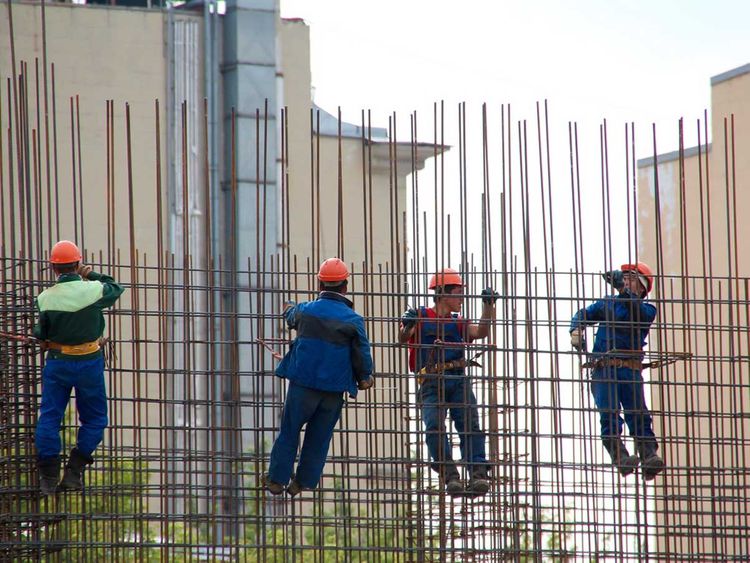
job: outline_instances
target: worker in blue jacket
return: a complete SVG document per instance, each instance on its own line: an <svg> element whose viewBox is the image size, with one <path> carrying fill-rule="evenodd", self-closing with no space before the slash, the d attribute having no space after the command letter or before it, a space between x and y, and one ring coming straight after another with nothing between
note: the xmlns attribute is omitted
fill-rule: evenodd
<svg viewBox="0 0 750 563"><path fill-rule="evenodd" d="M353 304L346 296L349 272L345 263L337 258L330 258L321 265L318 274L320 294L316 300L300 304L288 303L284 315L288 328L297 330L297 337L275 371L277 375L289 380L289 384L279 432L271 452L269 471L265 478L265 488L273 495L281 494L285 489L292 497L305 489L314 489L321 478L334 428L340 417L344 401L343 392L355 398L358 390L370 389L374 381L372 356L363 318L353 308ZM294 479L290 480L299 442L301 428L306 425L305 435Z"/></svg>
<svg viewBox="0 0 750 563"><path fill-rule="evenodd" d="M635 264L623 264L620 269L604 274L605 278L619 293L606 297L575 313L570 326L571 342L575 349L586 353L585 327L599 324L588 368L592 366L591 390L600 418L602 442L622 477L634 472L639 463L638 457L630 455L621 438L623 420L619 413L621 407L625 421L635 442L644 479L651 480L664 470L664 462L657 454L658 445L652 427L652 418L646 405L642 373L644 355L643 351L650 327L656 316L656 307L645 300L653 287L654 274L646 264L639 262Z"/></svg>

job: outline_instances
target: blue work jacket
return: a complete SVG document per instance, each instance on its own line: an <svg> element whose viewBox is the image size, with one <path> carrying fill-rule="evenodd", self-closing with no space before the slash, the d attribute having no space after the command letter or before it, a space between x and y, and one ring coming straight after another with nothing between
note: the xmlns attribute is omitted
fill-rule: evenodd
<svg viewBox="0 0 750 563"><path fill-rule="evenodd" d="M289 350L277 367L276 374L302 386L323 391L347 392L354 398L357 393L357 381L366 380L372 375L373 367L370 345L362 316L354 311L352 302L338 292L322 291L317 300L296 305L286 310L285 317L288 328L297 330L297 335Z"/></svg>
<svg viewBox="0 0 750 563"><path fill-rule="evenodd" d="M575 314L571 322L570 331L595 324L599 325L595 337L593 349L594 354L607 354L611 357L618 357L617 351L630 352L618 356L625 358L633 358L632 351L642 351L651 325L655 319L657 311L655 306L627 292L619 294L607 296L580 310Z"/></svg>

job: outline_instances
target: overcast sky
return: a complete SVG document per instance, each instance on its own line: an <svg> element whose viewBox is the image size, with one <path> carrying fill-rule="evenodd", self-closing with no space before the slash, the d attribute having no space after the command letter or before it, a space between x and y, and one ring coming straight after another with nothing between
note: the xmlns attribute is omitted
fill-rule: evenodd
<svg viewBox="0 0 750 563"><path fill-rule="evenodd" d="M678 150L678 118L685 117L685 147L697 145L696 122L710 106L710 77L750 63L750 0L499 0L495 1L401 0L356 1L348 0L281 0L281 16L302 18L310 25L312 80L317 104L333 114L340 105L344 119L359 124L361 109L372 109L373 125L387 126L391 111L399 116L398 141L409 141L409 113L416 110L420 118L419 141L432 141L433 102L445 100L446 143L454 147L445 157L447 196L457 198L458 172L457 103L467 101L469 152L467 171L471 202L479 206L482 184L480 104L486 101L494 136L490 141L492 191L497 199L501 175L497 155L501 104L511 104L514 122L528 120L531 175L535 174L536 101L549 100L552 184L555 188L555 237L564 244L556 267L582 271L573 254L568 122L577 123L580 141L580 182L584 212L583 230L587 271L603 271L635 257L634 238L628 243L625 208L633 182L626 177L624 128L627 123L635 123L637 159L653 155L652 124L656 124L658 154ZM609 169L614 213L603 215L601 157L599 131L603 119L607 119ZM477 253L480 246L481 232L473 223L468 245ZM534 235L531 246L535 264L541 264L540 237ZM614 239L612 256L604 247L610 220ZM431 186L430 167L420 174L420 186ZM455 215L458 201L446 203L446 211ZM532 201L532 217L540 214ZM533 189L540 183L531 177ZM498 210L498 198L491 207Z"/></svg>
<svg viewBox="0 0 750 563"><path fill-rule="evenodd" d="M552 115L562 120L598 123L603 117L615 125L633 121L640 127L656 122L665 152L676 148L675 123L680 116L693 123L710 104L710 77L750 62L750 0L530 0L465 1L429 0L380 0L373 2L342 0L281 0L281 17L301 17L311 26L312 76L317 104L332 111L340 105L346 119L358 122L361 108L372 109L379 119L390 112L407 113L413 110L430 112L433 101L499 104L511 103L521 114L530 113L535 101L548 98ZM694 145L691 126L687 142Z"/></svg>

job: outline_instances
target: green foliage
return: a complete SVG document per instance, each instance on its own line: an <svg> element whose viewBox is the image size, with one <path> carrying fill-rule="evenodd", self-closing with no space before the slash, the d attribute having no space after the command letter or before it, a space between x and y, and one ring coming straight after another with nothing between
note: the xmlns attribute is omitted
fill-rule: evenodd
<svg viewBox="0 0 750 563"><path fill-rule="evenodd" d="M368 513L363 509L353 510L354 503L347 496L340 480L335 480L333 508L321 511L320 504L316 502L313 509L313 516L318 525L306 525L293 528L289 526L269 526L259 532L254 526L246 526L244 537L246 547L241 552L240 560L253 562L294 561L305 563L322 563L346 561L354 563L377 561L388 563L396 559L392 549L396 544L395 532L391 529L385 530L378 525L360 527L352 524L366 522L379 522L379 512L376 508ZM262 489L251 486L245 490L258 491L260 496L252 496L246 500L245 514L255 516L265 509Z"/></svg>
<svg viewBox="0 0 750 563"><path fill-rule="evenodd" d="M187 506L185 520L165 522L157 537L156 528L140 515L148 511L145 491L149 481L148 466L144 461L124 461L99 455L94 469L86 471L86 494L67 492L39 501L32 498L23 501L22 513L47 515L52 520L64 513L65 519L42 527L34 540L65 545L65 558L82 558L89 561L140 561L148 563L167 560L176 563L199 560L238 560L252 563L275 562L325 563L343 561L358 563L373 561L388 563L402 557L406 532L398 515L390 514L384 519L375 505L361 506L339 479L334 482L334 493L306 492L304 506L309 507L312 499L312 513L308 519L289 518L277 525L278 519L265 517L274 506L257 480L263 469L258 461L233 467L232 474L241 475L244 494L236 529L218 528L211 515L222 512L217 508L202 515L206 518L199 522L195 517L199 512L199 506ZM572 537L571 510L564 508L562 521L549 509L542 511L538 525L534 527L532 510L527 507L519 515L520 526L505 533L505 555L515 561L573 561L577 556L577 549ZM428 560L438 546L435 539L424 535L419 546ZM74 426L69 423L66 427L64 441L69 444L74 443ZM456 542L463 542L463 529L450 530ZM609 539L605 535L603 547L604 553ZM294 510L300 507L295 500Z"/></svg>
<svg viewBox="0 0 750 563"><path fill-rule="evenodd" d="M29 515L29 523L40 522L45 523L38 528L38 538L34 532L21 537L21 542L28 541L41 542L43 549L63 545L66 554L74 558L84 552L87 559L93 561L139 559L143 561L158 561L158 557L151 557L145 545L153 542L154 534L141 519L116 517L140 514L145 512L142 490L148 481L147 465L143 462L115 460L104 455L97 455L96 464L85 472L86 492L66 492L39 499L32 496L19 500L19 513ZM73 423L72 409L68 409L62 438L64 444L74 444L76 428ZM21 487L31 489L37 488L36 482L29 482L28 472L21 475ZM34 459L34 454L27 446L19 452L22 458Z"/></svg>
<svg viewBox="0 0 750 563"><path fill-rule="evenodd" d="M100 461L105 471L88 471L86 475L87 492L85 496L78 492L61 493L45 505L48 509L66 512L67 518L58 524L51 535L51 539L74 545L86 545L86 554L96 560L104 560L115 556L127 560L145 556L143 545L153 542L153 533L145 522L139 519L111 517L115 515L135 515L143 513L145 509L141 494L142 488L148 481L145 463L139 462L117 461L103 457Z"/></svg>
<svg viewBox="0 0 750 563"><path fill-rule="evenodd" d="M522 521L526 523L519 531L518 551L514 549L510 550L518 553L516 560L525 563L529 563L537 561L548 561L561 562L572 561L576 559L577 549L574 542L571 538L570 509L565 508L563 521L561 525L551 526L556 520L550 516L550 510L542 511L539 529L541 536L539 541L543 553L539 554L535 544L534 537L535 532L528 509L525 510ZM513 540L512 535L509 539Z"/></svg>
<svg viewBox="0 0 750 563"><path fill-rule="evenodd" d="M373 506L369 514L363 509L358 510L355 515L351 501L345 497L343 484L337 479L334 484L335 494L335 509L321 514L316 510L317 515L321 524L320 529L308 527L305 531L307 545L320 545L324 547L361 548L383 549L386 553L379 554L378 560L387 562L395 560L393 554L387 552L388 548L393 548L396 544L394 529L384 529L379 523L380 517L378 506ZM370 561L374 558L372 551L348 551L345 558L349 561L358 562ZM332 549L323 552L322 562L341 560L342 554ZM373 522L372 526L361 526L362 522ZM357 522L360 526L352 527L353 522Z"/></svg>

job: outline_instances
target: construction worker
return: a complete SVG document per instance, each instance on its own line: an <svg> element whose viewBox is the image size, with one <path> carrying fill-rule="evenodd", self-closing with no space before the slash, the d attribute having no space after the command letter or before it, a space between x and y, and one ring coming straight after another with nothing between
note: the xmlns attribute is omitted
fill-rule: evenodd
<svg viewBox="0 0 750 563"><path fill-rule="evenodd" d="M591 391L600 416L602 442L622 477L632 474L639 464L639 459L629 453L621 438L623 420L618 413L621 408L638 453L644 480L651 480L664 470L664 461L656 454L658 447L652 427L652 420L645 401L642 373L643 350L650 327L656 316L656 307L645 300L654 285L654 274L647 264L639 262L633 264L623 264L620 270L609 271L602 276L619 292L597 301L575 314L570 325L571 344L577 351L586 352L585 327L598 324L592 354L588 365L593 368L591 379Z"/></svg>
<svg viewBox="0 0 750 563"><path fill-rule="evenodd" d="M71 450L58 490L81 490L83 468L93 462L92 454L101 441L107 424L107 401L104 378L104 359L100 344L105 325L103 310L113 305L125 290L112 277L94 272L91 266L83 264L80 250L73 242L62 240L53 246L49 260L57 279L55 285L45 290L37 297L38 321L33 330L33 334L47 351L42 377L42 396L35 438L38 459L37 463L41 492L46 495L53 494L58 488L61 449L60 428L72 389L76 391L76 405L81 425L78 431L76 446Z"/></svg>
<svg viewBox="0 0 750 563"><path fill-rule="evenodd" d="M276 496L286 490L289 495L294 496L303 490L315 489L321 478L334 428L340 417L344 401L343 393L348 392L351 397L356 397L357 391L370 388L374 381L370 345L362 317L353 308L353 303L346 297L349 274L346 264L338 258L329 258L322 263L318 271L319 293L317 300L299 304L288 302L283 314L288 327L298 332L289 350L276 369L276 374L289 380L279 433L272 448L268 474L264 476L265 489ZM301 428L306 425L305 436L294 478L290 481L299 443Z"/></svg>
<svg viewBox="0 0 750 563"><path fill-rule="evenodd" d="M434 307L407 308L400 321L399 342L409 344L409 366L418 376L418 397L425 429L427 446L431 460L431 468L438 473L442 485L450 496L470 495L481 496L489 491L489 470L485 450L485 436L480 426L477 402L471 383L465 372L467 365L479 365L466 359L465 344L488 336L491 322L495 317L495 304L499 296L490 287L482 291L482 313L479 323L471 323L460 316L464 298L465 285L459 273L452 269L446 268L431 276L429 289L434 291ZM465 488L452 455L452 449L445 427L445 421L448 411L458 434L462 459L467 468L469 480Z"/></svg>

